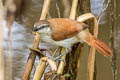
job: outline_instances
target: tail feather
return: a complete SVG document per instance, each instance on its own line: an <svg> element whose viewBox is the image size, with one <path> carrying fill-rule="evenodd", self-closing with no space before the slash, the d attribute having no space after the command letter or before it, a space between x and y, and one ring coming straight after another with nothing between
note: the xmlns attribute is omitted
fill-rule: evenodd
<svg viewBox="0 0 120 80"><path fill-rule="evenodd" d="M93 37L89 40L91 41L86 41L88 44L89 45L96 48L100 53L107 57L108 55L109 57L112 53L112 51L106 44L94 37Z"/></svg>

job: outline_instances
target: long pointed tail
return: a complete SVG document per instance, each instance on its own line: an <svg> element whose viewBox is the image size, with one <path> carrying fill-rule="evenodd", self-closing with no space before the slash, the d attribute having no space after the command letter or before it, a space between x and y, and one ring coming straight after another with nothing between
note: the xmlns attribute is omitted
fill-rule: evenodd
<svg viewBox="0 0 120 80"><path fill-rule="evenodd" d="M96 48L100 53L107 57L108 55L109 57L112 53L112 50L104 43L96 38L92 36L90 40L88 42L86 39L86 41L88 44L89 45Z"/></svg>

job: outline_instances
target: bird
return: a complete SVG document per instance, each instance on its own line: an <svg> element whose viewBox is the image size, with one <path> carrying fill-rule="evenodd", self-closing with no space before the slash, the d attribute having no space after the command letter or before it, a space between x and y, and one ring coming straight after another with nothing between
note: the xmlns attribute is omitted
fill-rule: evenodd
<svg viewBox="0 0 120 80"><path fill-rule="evenodd" d="M71 47L75 44L79 42L83 43L87 43L88 45L93 47L97 49L98 53L99 52L106 57L110 56L112 53L112 51L110 47L103 42L98 39L91 34L88 30L89 26L86 24L82 22L78 22L78 21L67 18L54 18L46 20L41 20L37 21L34 25L33 31L39 34L40 36L40 40L42 40L42 41L53 45L60 46L66 48L66 52L60 55L53 59L55 60L59 59L62 56L69 53L71 51Z"/></svg>

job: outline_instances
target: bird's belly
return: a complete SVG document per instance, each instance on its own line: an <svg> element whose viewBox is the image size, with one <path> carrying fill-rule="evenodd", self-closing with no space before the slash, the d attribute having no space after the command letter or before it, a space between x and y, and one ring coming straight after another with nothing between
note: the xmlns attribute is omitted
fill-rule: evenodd
<svg viewBox="0 0 120 80"><path fill-rule="evenodd" d="M57 44L60 44L60 46L67 47L68 47L68 48L72 46L76 43L80 41L75 37L71 37L71 38L59 41L57 41Z"/></svg>
<svg viewBox="0 0 120 80"><path fill-rule="evenodd" d="M69 48L70 47L74 44L80 41L78 39L76 36L63 40L57 41L53 40L50 36L41 36L41 38L40 39L45 42L47 43L51 43L50 44L64 47Z"/></svg>

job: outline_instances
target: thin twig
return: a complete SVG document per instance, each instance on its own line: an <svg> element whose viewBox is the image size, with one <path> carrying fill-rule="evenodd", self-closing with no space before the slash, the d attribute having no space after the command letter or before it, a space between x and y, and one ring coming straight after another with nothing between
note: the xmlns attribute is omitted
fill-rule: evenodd
<svg viewBox="0 0 120 80"><path fill-rule="evenodd" d="M51 55L54 56L55 56L55 55L60 48L61 47L57 47L53 54Z"/></svg>
<svg viewBox="0 0 120 80"><path fill-rule="evenodd" d="M104 11L107 9L110 3L110 0L107 1L107 4L105 4L105 1L107 0L103 0L102 3L102 7L100 11L100 12L97 17L98 21L98 24L100 20Z"/></svg>
<svg viewBox="0 0 120 80"><path fill-rule="evenodd" d="M57 13L58 11L58 17L60 18L61 17L60 12L60 10L58 4L56 2Z"/></svg>

